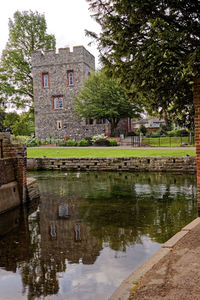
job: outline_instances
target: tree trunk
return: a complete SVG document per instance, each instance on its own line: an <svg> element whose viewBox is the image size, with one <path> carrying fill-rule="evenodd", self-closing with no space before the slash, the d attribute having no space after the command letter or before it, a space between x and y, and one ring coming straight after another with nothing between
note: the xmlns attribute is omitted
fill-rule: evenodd
<svg viewBox="0 0 200 300"><path fill-rule="evenodd" d="M114 118L110 120L111 130L111 136L117 136L117 129L116 131L117 127L118 123L119 123L119 119L115 118Z"/></svg>

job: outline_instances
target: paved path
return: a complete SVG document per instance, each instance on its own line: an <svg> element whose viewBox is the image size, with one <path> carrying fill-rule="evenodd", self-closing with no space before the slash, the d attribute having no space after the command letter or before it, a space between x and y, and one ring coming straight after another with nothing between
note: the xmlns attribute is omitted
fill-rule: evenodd
<svg viewBox="0 0 200 300"><path fill-rule="evenodd" d="M171 239L165 243L161 249L149 259L140 267L129 276L115 292L110 299L115 300L193 300L200 300L200 218L198 218L184 228ZM131 295L129 298L130 292L131 290Z"/></svg>

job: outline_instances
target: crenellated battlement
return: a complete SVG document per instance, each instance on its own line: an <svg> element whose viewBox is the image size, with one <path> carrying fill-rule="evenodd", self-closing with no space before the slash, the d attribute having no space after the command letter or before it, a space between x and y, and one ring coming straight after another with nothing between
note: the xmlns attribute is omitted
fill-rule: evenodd
<svg viewBox="0 0 200 300"><path fill-rule="evenodd" d="M94 57L90 52L86 50L84 46L74 46L72 52L70 52L70 48L59 48L57 54L55 50L49 50L45 51L41 50L38 50L32 53L32 67L38 67L50 65L58 65L70 63L85 63L89 65L90 66L94 66L95 62L95 58Z"/></svg>

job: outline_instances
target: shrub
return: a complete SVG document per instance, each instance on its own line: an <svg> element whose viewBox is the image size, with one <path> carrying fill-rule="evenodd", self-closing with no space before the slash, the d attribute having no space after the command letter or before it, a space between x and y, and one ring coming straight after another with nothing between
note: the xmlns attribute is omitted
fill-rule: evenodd
<svg viewBox="0 0 200 300"><path fill-rule="evenodd" d="M95 143L97 142L95 141L102 140L107 140L107 136L104 135L106 134L100 134L102 135L97 135L92 137L92 142Z"/></svg>
<svg viewBox="0 0 200 300"><path fill-rule="evenodd" d="M75 140L69 139L68 139L65 144L67 146L77 146L77 142Z"/></svg>
<svg viewBox="0 0 200 300"><path fill-rule="evenodd" d="M181 129L179 130L178 131L178 136L187 136L188 135L188 131L185 129Z"/></svg>
<svg viewBox="0 0 200 300"><path fill-rule="evenodd" d="M18 142L16 143L21 143L25 144L27 139L28 138L30 137L24 136L18 136L12 135L12 137L11 135L12 139L15 143Z"/></svg>
<svg viewBox="0 0 200 300"><path fill-rule="evenodd" d="M85 137L85 140L89 141L88 142L88 146L91 146L93 144L92 139L92 137Z"/></svg>
<svg viewBox="0 0 200 300"><path fill-rule="evenodd" d="M83 139L78 142L78 146L88 146L89 144L88 140L84 139Z"/></svg>
<svg viewBox="0 0 200 300"><path fill-rule="evenodd" d="M145 136L147 137L151 137L152 136L152 132L147 132Z"/></svg>
<svg viewBox="0 0 200 300"><path fill-rule="evenodd" d="M165 136L165 134L162 129L157 130L156 132L152 132L151 135L152 137L156 137Z"/></svg>
<svg viewBox="0 0 200 300"><path fill-rule="evenodd" d="M48 138L50 139L46 139L45 141L42 141L42 144L58 144L63 142L63 140L62 139Z"/></svg>
<svg viewBox="0 0 200 300"><path fill-rule="evenodd" d="M145 135L147 131L146 127L142 124L141 124L138 130L140 131L138 132L140 132L144 135Z"/></svg>
<svg viewBox="0 0 200 300"><path fill-rule="evenodd" d="M31 147L38 146L41 144L40 140L34 137L28 137L25 142L25 144L27 147Z"/></svg>
<svg viewBox="0 0 200 300"><path fill-rule="evenodd" d="M139 136L140 135L140 131L138 129L135 133L136 136Z"/></svg>
<svg viewBox="0 0 200 300"><path fill-rule="evenodd" d="M172 137L177 136L177 134L176 130L170 130L172 131L168 131L167 134Z"/></svg>
<svg viewBox="0 0 200 300"><path fill-rule="evenodd" d="M63 140L61 139L54 139L54 137L51 141L52 144L58 144L63 142Z"/></svg>
<svg viewBox="0 0 200 300"><path fill-rule="evenodd" d="M175 129L177 130L168 131L167 134L171 136L178 136L176 137L184 136L188 136L189 133L188 130L184 129Z"/></svg>
<svg viewBox="0 0 200 300"><path fill-rule="evenodd" d="M98 146L109 146L110 144L109 140L103 138L101 139L96 140L95 145Z"/></svg>
<svg viewBox="0 0 200 300"><path fill-rule="evenodd" d="M117 141L115 139L111 139L110 141L109 139L109 146L117 146Z"/></svg>
<svg viewBox="0 0 200 300"><path fill-rule="evenodd" d="M59 143L59 146L64 147L62 146L66 146L66 143L63 141Z"/></svg>
<svg viewBox="0 0 200 300"><path fill-rule="evenodd" d="M136 136L136 133L134 132L129 132L128 131L127 136Z"/></svg>

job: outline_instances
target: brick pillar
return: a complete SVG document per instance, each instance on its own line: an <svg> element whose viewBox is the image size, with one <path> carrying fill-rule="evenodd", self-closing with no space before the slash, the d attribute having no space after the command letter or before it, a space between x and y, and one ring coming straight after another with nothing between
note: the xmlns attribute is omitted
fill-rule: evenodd
<svg viewBox="0 0 200 300"><path fill-rule="evenodd" d="M195 115L195 134L196 152L196 156L197 174L197 194L198 210L198 214L200 217L200 78L196 78L194 84L194 97Z"/></svg>

